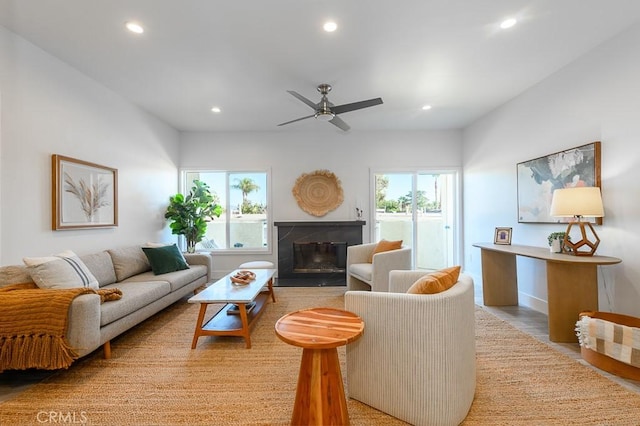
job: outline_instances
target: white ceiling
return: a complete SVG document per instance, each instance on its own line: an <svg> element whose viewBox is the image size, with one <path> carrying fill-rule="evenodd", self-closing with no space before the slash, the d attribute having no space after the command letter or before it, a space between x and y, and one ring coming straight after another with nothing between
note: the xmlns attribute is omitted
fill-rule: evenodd
<svg viewBox="0 0 640 426"><path fill-rule="evenodd" d="M340 115L355 130L405 130L461 128L514 97L604 41L640 20L640 0L627 0L251 0L0 0L0 23L181 131L342 131L332 125L310 119L278 128L276 124L311 114L313 110L286 92L290 89L318 102L317 84L328 83L334 87L328 98L336 105L382 96L385 104ZM144 25L146 32L138 37L124 29L124 21L137 20ZM508 30L499 30L499 22L508 17L516 17L520 23ZM321 26L328 18L338 22L337 32L325 33ZM218 115L209 111L214 104L223 110ZM434 106L430 111L421 111L425 103Z"/></svg>

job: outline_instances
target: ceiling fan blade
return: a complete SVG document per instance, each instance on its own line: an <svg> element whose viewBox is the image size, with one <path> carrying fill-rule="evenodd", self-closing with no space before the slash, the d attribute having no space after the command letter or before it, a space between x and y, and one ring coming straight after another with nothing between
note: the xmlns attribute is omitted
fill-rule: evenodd
<svg viewBox="0 0 640 426"><path fill-rule="evenodd" d="M336 115L335 117L328 121L332 124L338 127L344 131L348 131L351 127L339 117Z"/></svg>
<svg viewBox="0 0 640 426"><path fill-rule="evenodd" d="M307 116L296 119L286 122L278 124L278 126L281 126L285 125L299 121L310 118L315 116L315 114L314 114Z"/></svg>
<svg viewBox="0 0 640 426"><path fill-rule="evenodd" d="M294 91L287 91L287 92L309 106L313 109L315 110L317 108L317 104L315 103L303 96Z"/></svg>
<svg viewBox="0 0 640 426"><path fill-rule="evenodd" d="M355 110L369 107L377 105L384 103L381 98L372 99L358 102L357 102L335 106L331 107L331 111L336 114L339 114Z"/></svg>

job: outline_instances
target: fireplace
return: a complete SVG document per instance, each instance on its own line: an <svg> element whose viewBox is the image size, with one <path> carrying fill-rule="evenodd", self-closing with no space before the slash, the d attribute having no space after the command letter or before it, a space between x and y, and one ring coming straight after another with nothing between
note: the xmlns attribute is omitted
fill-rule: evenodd
<svg viewBox="0 0 640 426"><path fill-rule="evenodd" d="M346 264L347 242L293 242L294 255L293 273L322 273L345 272Z"/></svg>
<svg viewBox="0 0 640 426"><path fill-rule="evenodd" d="M277 285L303 285L307 286L338 285L346 285L346 258L348 246L362 243L362 229L364 221L339 221L328 222L319 221L315 222L275 222L278 232L278 274Z"/></svg>

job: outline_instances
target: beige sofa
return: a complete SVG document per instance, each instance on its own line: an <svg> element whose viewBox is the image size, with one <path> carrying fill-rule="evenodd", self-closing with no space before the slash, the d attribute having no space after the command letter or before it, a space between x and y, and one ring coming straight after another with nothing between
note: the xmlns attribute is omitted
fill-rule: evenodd
<svg viewBox="0 0 640 426"><path fill-rule="evenodd" d="M207 253L183 254L189 265L188 269L156 275L151 270L151 266L140 245L121 248L108 250L79 257L97 280L100 288L116 288L122 291L122 299L101 304L98 294L85 294L74 298L69 311L69 322L66 336L69 343L81 357L87 355L103 345L105 358L109 358L111 354L110 340L155 314L166 307L184 297L211 280L212 262L211 255ZM31 277L26 267L22 265L0 267L0 286L31 281Z"/></svg>
<svg viewBox="0 0 640 426"><path fill-rule="evenodd" d="M474 398L476 381L475 339L475 309L473 280L467 275L461 274L457 283L446 291L436 294L405 294L409 287L419 278L425 275L425 271L391 271L389 292L349 291L345 292L345 308L361 317L365 324L365 331L362 337L346 347L348 396L409 423L415 425L458 425L465 419Z"/></svg>

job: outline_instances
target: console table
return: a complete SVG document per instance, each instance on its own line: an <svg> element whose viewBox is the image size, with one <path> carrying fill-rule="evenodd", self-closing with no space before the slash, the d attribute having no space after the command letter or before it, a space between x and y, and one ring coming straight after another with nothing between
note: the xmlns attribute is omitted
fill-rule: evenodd
<svg viewBox="0 0 640 426"><path fill-rule="evenodd" d="M497 306L518 305L516 256L523 256L546 261L548 300L548 317L549 339L554 342L576 342L575 324L581 311L589 310L598 311L597 265L610 265L620 263L621 259L605 256L580 256L558 253L552 253L546 248L518 245L499 245L491 243L476 243L472 245L481 249L483 292L483 303L488 306Z"/></svg>

